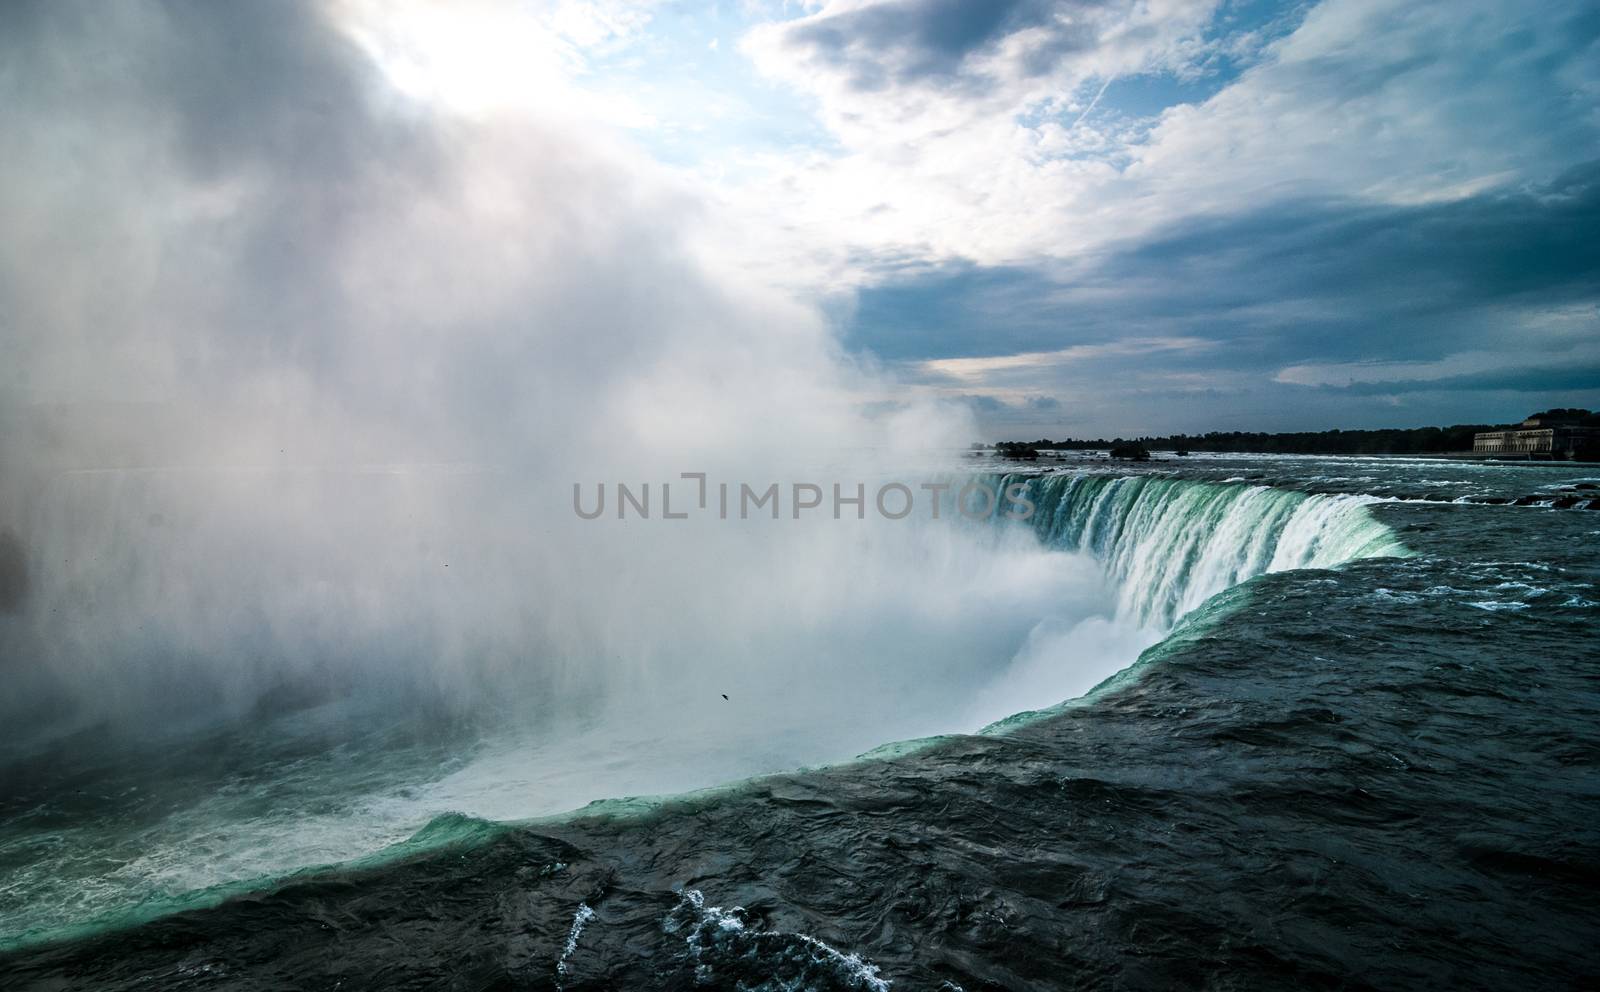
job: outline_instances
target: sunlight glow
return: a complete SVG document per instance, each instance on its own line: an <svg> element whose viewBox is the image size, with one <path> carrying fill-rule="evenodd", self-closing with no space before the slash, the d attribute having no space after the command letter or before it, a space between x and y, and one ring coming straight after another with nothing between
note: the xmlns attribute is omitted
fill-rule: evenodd
<svg viewBox="0 0 1600 992"><path fill-rule="evenodd" d="M351 38L372 57L395 88L408 96L464 114L479 115L511 109L559 106L570 91L566 83L578 60L574 49L533 8L469 0L464 3L397 3L390 0L349 0L340 19Z"/></svg>

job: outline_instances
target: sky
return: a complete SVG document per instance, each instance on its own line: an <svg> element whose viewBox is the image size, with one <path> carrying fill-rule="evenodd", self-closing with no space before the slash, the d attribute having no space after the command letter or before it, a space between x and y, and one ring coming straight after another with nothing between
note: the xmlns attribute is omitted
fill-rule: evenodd
<svg viewBox="0 0 1600 992"><path fill-rule="evenodd" d="M11 405L151 403L202 380L232 398L338 385L341 406L397 407L442 364L473 364L459 390L526 391L574 366L586 380L626 349L676 347L649 326L656 316L749 322L742 334L805 342L803 361L773 344L729 346L871 411L955 408L980 438L1342 428L1511 421L1548 406L1600 405L1600 8L1590 2L1489 0L829 0L822 2L623 0L332 0L257 8L152 2L10 5L0 79L19 152L0 168L7 223L0 293L17 362L0 385ZM508 319L495 324L494 360L434 336L521 307L583 324L585 332L553 353ZM746 301L706 318L676 268ZM552 228L590 265L553 278ZM643 414L622 426L650 439L657 419ZM527 422L560 422L520 399ZM635 386L670 381L640 369Z"/></svg>

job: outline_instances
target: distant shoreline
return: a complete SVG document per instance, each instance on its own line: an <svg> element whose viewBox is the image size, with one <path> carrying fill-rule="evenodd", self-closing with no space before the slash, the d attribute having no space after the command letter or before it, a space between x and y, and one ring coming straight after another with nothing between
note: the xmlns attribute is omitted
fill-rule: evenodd
<svg viewBox="0 0 1600 992"><path fill-rule="evenodd" d="M1544 466L1583 465L1600 464L1600 458L1557 458L1522 455L1486 455L1469 452L1349 452L1225 449L1190 449L1180 453L1178 449L1167 447L1152 447L1150 461L1165 462L1180 458L1196 455L1284 455L1310 457L1410 458L1442 461ZM1109 457L1110 444L1105 447L1060 447L1038 448L1038 459L1020 459L1051 461L1050 455L1105 453L1108 461L1129 460ZM987 445L981 449L969 449L972 455L993 456L998 449Z"/></svg>
<svg viewBox="0 0 1600 992"><path fill-rule="evenodd" d="M1104 454L1104 458L1095 461L1124 461L1163 462L1180 461L1196 454L1237 454L1244 457L1253 454L1289 454L1295 458L1416 458L1434 461L1478 462L1516 466L1558 467L1563 466L1600 466L1600 458L1532 458L1523 454L1475 454L1470 451L1262 451L1207 449L1180 451L1175 448L1150 448L1150 459L1111 458L1109 448L1038 448L1038 458L1020 458L999 453L994 446L987 445L982 448L971 448L970 453L983 458L997 458L1003 461L1018 461L1035 462L1066 461L1065 454Z"/></svg>
<svg viewBox="0 0 1600 992"><path fill-rule="evenodd" d="M1199 435L1183 434L1126 438L1008 440L973 447L974 451L991 450L1019 460L1036 460L1043 451L1109 451L1112 456L1144 461L1152 451L1172 451L1179 455L1197 453L1321 455L1326 456L1403 456L1476 461L1582 463L1599 461L1600 415L1582 408L1558 408L1531 415L1519 425L1485 424L1461 424L1445 427L1277 432L1214 431ZM1499 433L1510 439L1507 447L1542 427L1544 450L1489 451L1477 443L1479 434ZM1560 442L1550 452L1552 428Z"/></svg>

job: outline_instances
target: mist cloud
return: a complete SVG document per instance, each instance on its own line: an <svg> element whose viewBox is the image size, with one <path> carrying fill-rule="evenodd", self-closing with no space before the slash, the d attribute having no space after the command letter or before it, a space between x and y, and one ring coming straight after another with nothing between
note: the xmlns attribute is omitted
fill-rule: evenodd
<svg viewBox="0 0 1600 992"><path fill-rule="evenodd" d="M954 549L912 585L892 578L904 556L929 553L913 536L875 538L878 566L854 533L586 526L568 507L572 483L670 478L680 471L740 472L759 480L848 470L841 447L876 451L864 464L881 472L885 453L966 442L971 427L959 410L912 409L869 421L861 412L883 385L848 361L813 307L752 283L695 237L713 209L627 147L560 115L512 110L468 119L401 96L322 7L49 3L26 7L7 33L0 126L20 139L0 167L3 348L16 356L0 383L7 424L0 452L0 522L25 548L29 590L23 609L0 620L10 715L38 718L237 711L279 685L365 686L472 708L491 698L546 709L604 697L607 687L681 684L686 676L733 679L933 651L938 665L963 641L946 627L889 644L867 623L804 639L811 618L885 609L921 616L932 583L972 581ZM1001 612L1023 624L1031 594Z"/></svg>

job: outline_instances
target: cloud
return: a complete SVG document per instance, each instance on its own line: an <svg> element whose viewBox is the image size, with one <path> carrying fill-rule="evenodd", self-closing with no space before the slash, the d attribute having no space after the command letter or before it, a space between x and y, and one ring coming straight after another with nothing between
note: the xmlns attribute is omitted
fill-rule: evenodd
<svg viewBox="0 0 1600 992"><path fill-rule="evenodd" d="M810 16L763 26L746 38L746 47L773 72L793 76L829 99L857 98L860 103L824 109L843 115L880 108L873 101L893 97L915 106L940 92L966 101L1011 103L1095 76L1102 78L1150 67L1179 48L1218 5L1212 0L1161 0L1155 4L1110 0L998 0L980 5L955 0L849 0L829 4Z"/></svg>
<svg viewBox="0 0 1600 992"><path fill-rule="evenodd" d="M1021 266L1082 257L1131 238L1158 234L1187 219L1248 213L1269 204L1321 199L1390 206L1452 201L1550 179L1583 161L1599 143L1600 20L1585 8L1506 4L1493 0L1422 6L1393 0L1323 0L1300 17L1240 24L1233 8L1210 3L1012 4L987 9L981 21L942 20L943 6L895 3L832 4L804 18L759 27L745 39L744 50L770 76L809 94L838 145L765 158L763 178L724 190L741 209L771 216L800 273L851 286L891 280L908 264ZM1129 80L1142 82L1121 111L1116 87ZM1165 102L1144 103L1167 84Z"/></svg>
<svg viewBox="0 0 1600 992"><path fill-rule="evenodd" d="M1502 392L1547 394L1554 392L1572 392L1593 393L1600 390L1600 364L1579 364L1564 363L1557 365L1529 367L1510 367L1460 375L1406 380L1370 381L1355 381L1343 386L1325 385L1318 388L1333 390L1356 396L1388 396L1424 392Z"/></svg>
<svg viewBox="0 0 1600 992"><path fill-rule="evenodd" d="M1138 426L1159 432L1195 429L1196 397L1215 396L1210 415L1236 417L1229 404L1276 424L1310 386L1351 387L1345 395L1450 390L1456 397L1429 407L1448 421L1494 420L1473 404L1501 404L1472 391L1591 389L1580 370L1593 364L1600 317L1600 250L1588 232L1600 225L1600 162L1572 169L1548 183L1442 203L1396 206L1334 201L1270 205L1244 214L1190 220L1068 265L987 269L960 265L863 291L845 332L847 343L882 355L934 390L1034 391L1066 397L1100 411L1106 433L1131 433L1135 426L1111 412L1137 409ZM1339 424L1368 413L1340 413L1331 402L1325 414Z"/></svg>
<svg viewBox="0 0 1600 992"><path fill-rule="evenodd" d="M1042 395L998 395L986 393L948 395L944 400L969 407L978 416L981 422L989 426L1033 422L1040 416L1047 416L1061 422L1063 405L1057 397Z"/></svg>
<svg viewBox="0 0 1600 992"><path fill-rule="evenodd" d="M1009 409L1009 405L997 397L984 394L966 394L954 398L967 404L977 411L988 414L1000 413Z"/></svg>
<svg viewBox="0 0 1600 992"><path fill-rule="evenodd" d="M783 49L811 67L841 73L850 89L868 91L917 83L948 86L965 71L971 76L983 75L983 68L971 65L980 55L997 53L1005 41L1014 39L1021 48L1021 72L1038 75L1063 54L1092 50L1096 39L1092 21L1107 5L1098 3L1055 4L1036 0L997 0L979 5L956 0L893 0L857 6L833 6L802 20L785 25L777 40Z"/></svg>
<svg viewBox="0 0 1600 992"><path fill-rule="evenodd" d="M1203 103L1170 107L1136 153L1126 178L1184 197L1191 211L1235 209L1247 200L1333 194L1391 204L1457 199L1520 181L1544 182L1591 155L1600 126L1593 109L1600 85L1595 57L1600 41L1600 17L1581 7L1526 7L1485 0L1430 6L1382 0L1326 0L1312 8L1297 29L1269 46L1261 62Z"/></svg>
<svg viewBox="0 0 1600 992"><path fill-rule="evenodd" d="M1090 345L1078 345L1049 352L1029 352L979 358L936 359L921 363L917 370L926 376L945 378L956 381L991 381L1004 378L1007 374L1020 371L1032 374L1074 365L1087 364L1107 358L1146 357L1174 351L1184 352L1208 347L1211 343L1203 339L1192 338L1127 338Z"/></svg>

